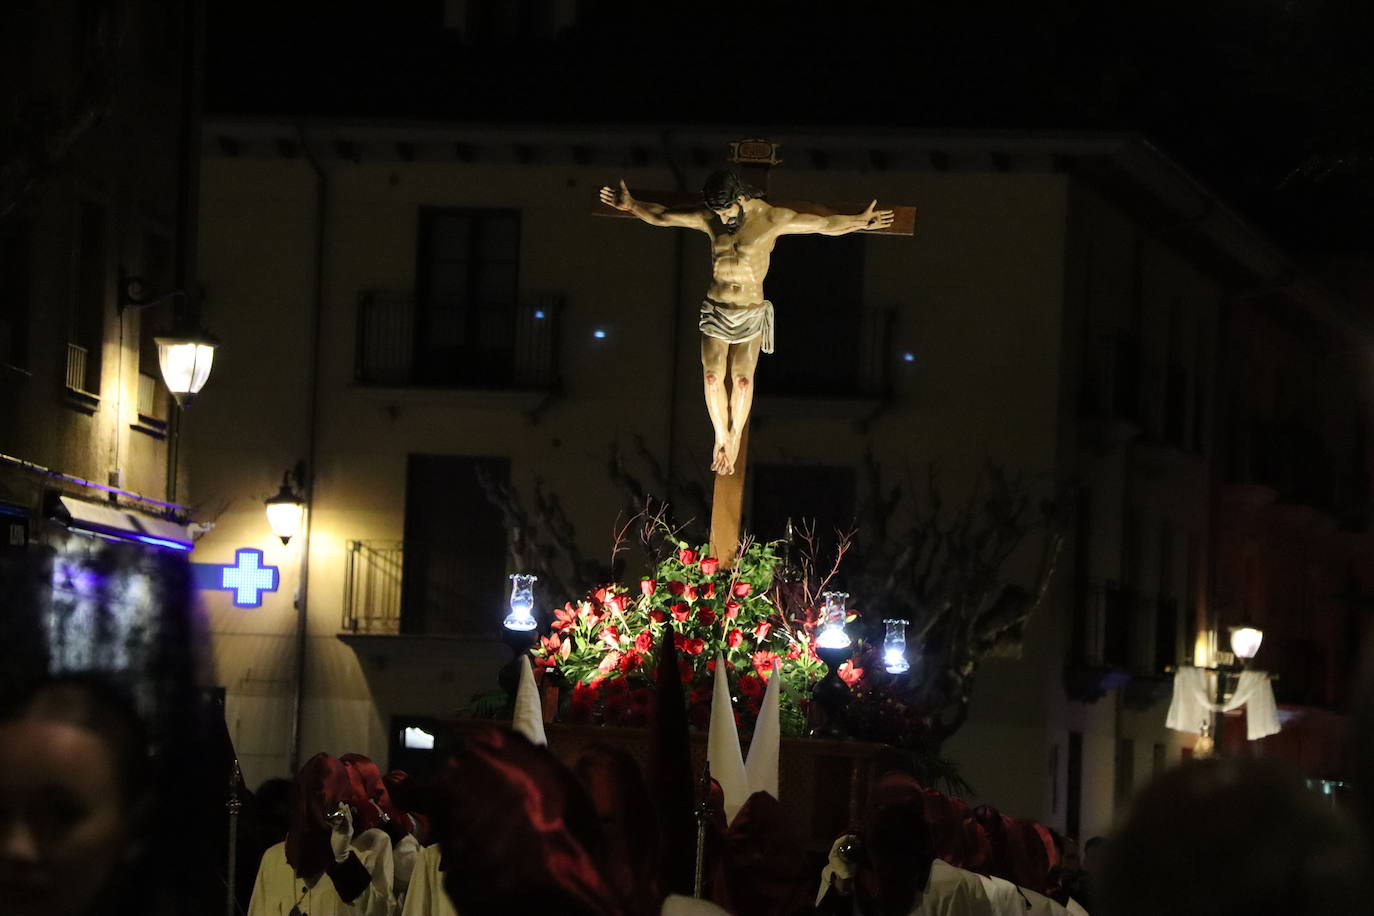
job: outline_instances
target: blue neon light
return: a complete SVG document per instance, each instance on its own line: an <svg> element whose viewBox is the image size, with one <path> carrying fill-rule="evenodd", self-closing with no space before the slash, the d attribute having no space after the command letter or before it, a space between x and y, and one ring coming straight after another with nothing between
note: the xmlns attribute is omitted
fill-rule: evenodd
<svg viewBox="0 0 1374 916"><path fill-rule="evenodd" d="M141 542L156 546L164 547L184 551L192 551L192 545L187 544L180 542L143 535L135 535L135 539Z"/></svg>
<svg viewBox="0 0 1374 916"><path fill-rule="evenodd" d="M545 312L542 310L536 310L533 314L534 319L541 320L545 318Z"/></svg>
<svg viewBox="0 0 1374 916"><path fill-rule="evenodd" d="M909 363L914 363L916 358L914 353L910 352L905 352L902 356L903 361Z"/></svg>
<svg viewBox="0 0 1374 916"><path fill-rule="evenodd" d="M607 332L602 329L597 329L593 331L593 336L598 339L605 339L607 336Z"/></svg>

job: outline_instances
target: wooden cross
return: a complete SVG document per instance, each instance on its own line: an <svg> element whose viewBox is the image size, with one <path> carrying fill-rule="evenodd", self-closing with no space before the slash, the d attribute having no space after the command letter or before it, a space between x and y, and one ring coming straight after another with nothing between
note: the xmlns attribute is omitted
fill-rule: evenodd
<svg viewBox="0 0 1374 916"><path fill-rule="evenodd" d="M747 422L742 434L734 474L716 476L713 495L710 550L726 569L734 565L739 543L748 448L749 428ZM727 159L748 183L766 194L770 168L782 162L777 157L778 144L765 140L741 140L731 143ZM827 216L861 213L868 206L867 202L833 207L809 201L775 200L768 203L801 213ZM894 223L882 229L866 231L870 234L912 236L915 228L915 207L887 204L879 199L877 208L894 210ZM637 197L673 208L703 207L704 203L699 193L647 190L642 192L634 191ZM634 219L634 215L606 205L597 200L592 215Z"/></svg>

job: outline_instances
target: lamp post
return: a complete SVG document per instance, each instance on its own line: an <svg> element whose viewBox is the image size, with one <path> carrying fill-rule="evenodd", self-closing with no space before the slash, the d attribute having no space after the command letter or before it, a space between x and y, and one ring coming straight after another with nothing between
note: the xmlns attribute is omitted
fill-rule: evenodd
<svg viewBox="0 0 1374 916"><path fill-rule="evenodd" d="M1219 662L1209 669L1215 673L1216 679L1214 706L1207 730L1200 738L1194 750L1194 757L1205 757L1219 752L1224 713L1222 709L1234 694L1236 687L1236 679L1258 652L1263 638L1263 631L1249 622L1244 622L1238 625L1229 627L1229 641L1231 648L1231 662Z"/></svg>

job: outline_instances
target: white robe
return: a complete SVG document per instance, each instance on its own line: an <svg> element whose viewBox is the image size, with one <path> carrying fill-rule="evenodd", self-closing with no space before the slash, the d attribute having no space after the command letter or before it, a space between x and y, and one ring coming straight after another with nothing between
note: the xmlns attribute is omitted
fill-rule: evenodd
<svg viewBox="0 0 1374 916"><path fill-rule="evenodd" d="M441 857L440 847L436 844L421 848L415 858L414 867L401 912L403 916L457 916L456 909L443 888L443 875L439 868Z"/></svg>
<svg viewBox="0 0 1374 916"><path fill-rule="evenodd" d="M915 902L910 916L995 916L996 911L992 908L979 875L951 865L938 858L933 861L925 887Z"/></svg>
<svg viewBox="0 0 1374 916"><path fill-rule="evenodd" d="M1020 887L1003 878L973 873L983 886L994 916L1065 916L1069 911L1055 901L1036 892Z"/></svg>
<svg viewBox="0 0 1374 916"><path fill-rule="evenodd" d="M286 858L284 841L272 846L263 854L247 912L248 916L288 916L294 906L305 916L394 916L396 904L392 889L394 879L391 842L384 832L375 828L363 832L352 841L352 849L371 876L371 882L350 904L342 900L328 874L324 873L312 884L296 877Z"/></svg>

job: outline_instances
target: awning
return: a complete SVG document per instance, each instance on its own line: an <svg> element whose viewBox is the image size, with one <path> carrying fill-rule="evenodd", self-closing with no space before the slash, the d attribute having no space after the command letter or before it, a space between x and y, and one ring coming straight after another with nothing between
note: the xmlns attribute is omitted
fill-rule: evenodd
<svg viewBox="0 0 1374 916"><path fill-rule="evenodd" d="M110 538L135 541L155 546L186 551L193 550L193 541L187 526L126 507L98 504L59 494L51 504L50 517L72 529Z"/></svg>

